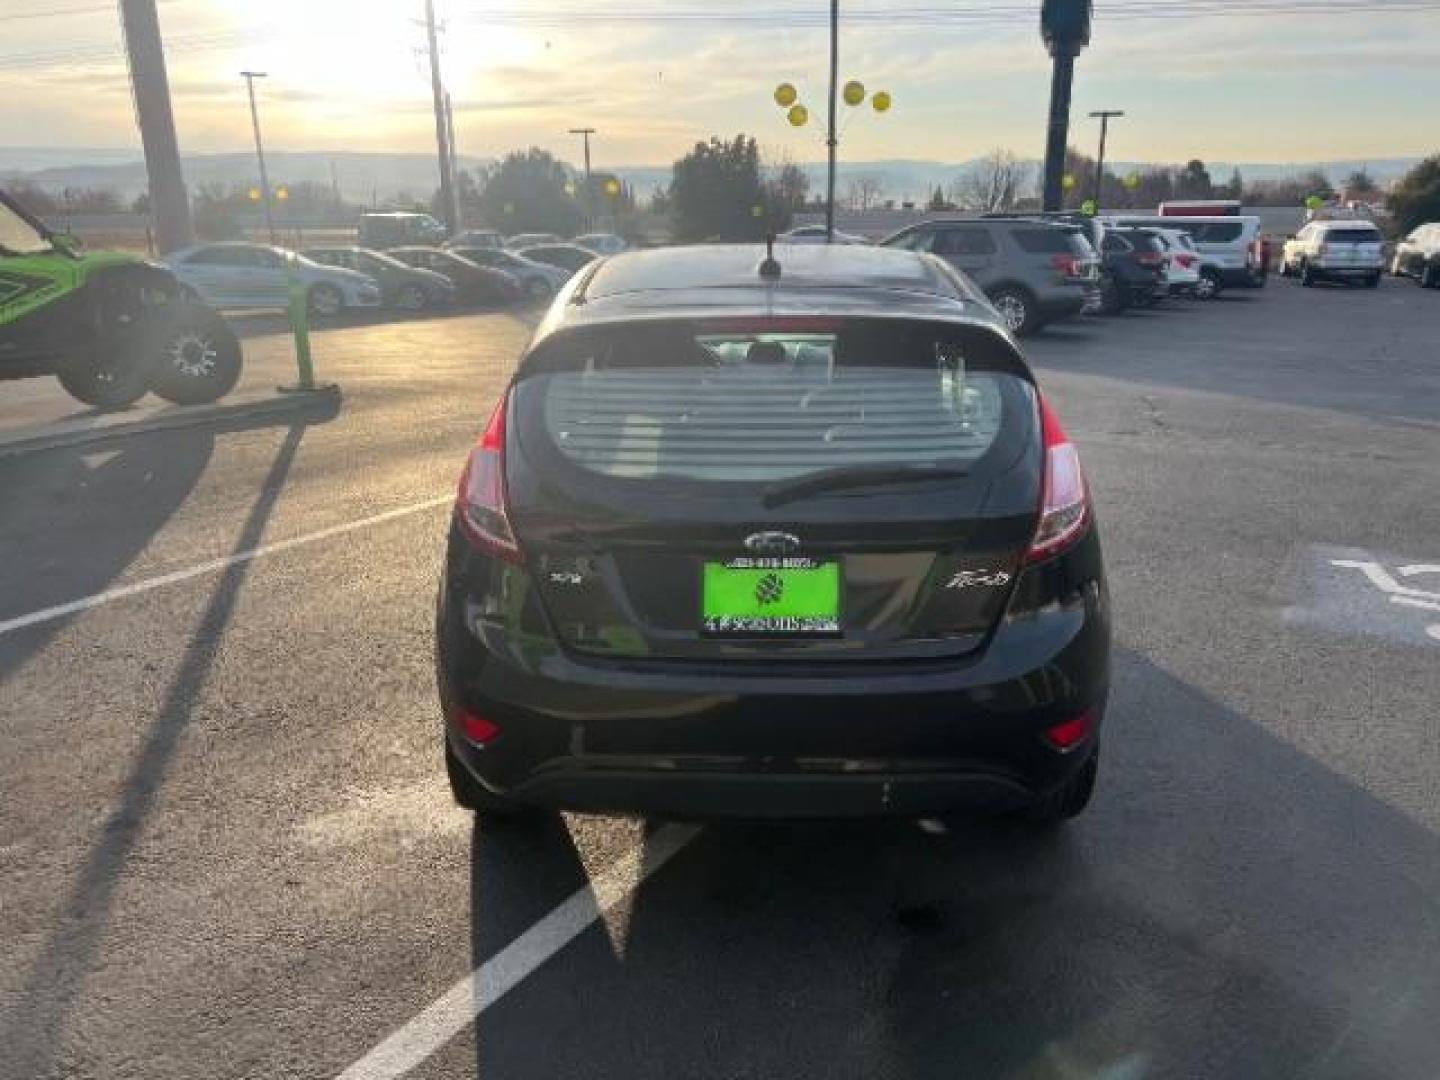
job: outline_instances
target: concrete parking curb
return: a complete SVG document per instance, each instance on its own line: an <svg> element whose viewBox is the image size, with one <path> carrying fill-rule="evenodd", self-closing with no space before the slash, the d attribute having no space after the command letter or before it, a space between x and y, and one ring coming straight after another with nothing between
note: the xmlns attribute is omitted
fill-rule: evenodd
<svg viewBox="0 0 1440 1080"><path fill-rule="evenodd" d="M271 391L238 395L220 403L194 406L166 406L94 415L51 423L0 435L0 459L53 449L77 446L105 440L279 413L338 408L342 394L337 386L305 393Z"/></svg>

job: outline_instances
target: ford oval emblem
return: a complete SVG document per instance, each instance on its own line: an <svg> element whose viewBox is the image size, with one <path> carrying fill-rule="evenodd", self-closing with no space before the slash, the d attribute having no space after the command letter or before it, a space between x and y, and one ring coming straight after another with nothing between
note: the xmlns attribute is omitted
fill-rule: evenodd
<svg viewBox="0 0 1440 1080"><path fill-rule="evenodd" d="M777 556L792 554L801 547L800 537L790 533L779 531L756 532L746 537L743 543L745 548L756 555Z"/></svg>

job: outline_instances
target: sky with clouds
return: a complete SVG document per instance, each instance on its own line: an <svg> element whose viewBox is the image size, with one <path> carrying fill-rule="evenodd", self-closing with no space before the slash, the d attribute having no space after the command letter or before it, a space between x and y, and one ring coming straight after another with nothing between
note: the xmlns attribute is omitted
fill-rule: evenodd
<svg viewBox="0 0 1440 1080"><path fill-rule="evenodd" d="M481 157L532 144L577 157L570 126L595 126L597 165L667 163L709 134L754 133L769 152L807 161L822 159L827 36L823 0L642 0L623 8L566 0L435 0L446 28L442 53L461 153ZM1077 63L1072 138L1087 148L1095 137L1089 109L1124 108L1128 116L1112 128L1109 156L1116 160L1295 161L1416 155L1437 150L1434 103L1440 95L1440 0L1391 0L1342 8L1332 0L1099 0L1092 44ZM420 0L159 0L181 145L189 153L248 149L250 137L241 68L267 70L261 89L267 145L294 150L425 150L434 145ZM1037 1L842 0L841 75L893 94L892 112L846 111L842 153L853 159L963 160L1000 145L1027 157L1041 157L1050 63L1037 34ZM138 147L116 9L94 0L3 0L0 20L0 146ZM781 79L796 83L813 117L807 128L791 129L769 95ZM1291 12L1259 18L1260 6Z"/></svg>

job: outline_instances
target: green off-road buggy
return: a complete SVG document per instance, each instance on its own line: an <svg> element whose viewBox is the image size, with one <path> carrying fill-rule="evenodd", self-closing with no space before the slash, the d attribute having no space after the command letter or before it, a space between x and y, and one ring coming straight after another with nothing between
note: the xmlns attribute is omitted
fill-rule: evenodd
<svg viewBox="0 0 1440 1080"><path fill-rule="evenodd" d="M54 234L0 190L0 380L53 375L74 398L101 410L125 408L150 391L179 405L213 402L233 389L241 371L241 350L234 333L217 313L185 296L169 269L125 253L80 251L71 238Z"/></svg>

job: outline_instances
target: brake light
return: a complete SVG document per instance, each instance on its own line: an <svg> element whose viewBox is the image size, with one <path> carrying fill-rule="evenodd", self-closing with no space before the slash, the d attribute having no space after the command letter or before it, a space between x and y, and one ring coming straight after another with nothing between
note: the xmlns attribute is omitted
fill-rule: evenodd
<svg viewBox="0 0 1440 1080"><path fill-rule="evenodd" d="M1042 503L1038 526L1024 560L1029 563L1038 562L1059 554L1074 545L1089 528L1092 516L1089 494L1077 449L1067 436L1057 416L1044 396L1040 394L1039 402L1044 450Z"/></svg>
<svg viewBox="0 0 1440 1080"><path fill-rule="evenodd" d="M509 521L504 474L506 416L509 392L501 396L478 444L471 452L460 481L456 510L458 522L470 541L481 550L512 563L523 563L523 556Z"/></svg>
<svg viewBox="0 0 1440 1080"><path fill-rule="evenodd" d="M1081 276L1081 260L1073 254L1054 254L1051 259L1051 264L1053 268L1063 275L1069 277L1076 277Z"/></svg>
<svg viewBox="0 0 1440 1080"><path fill-rule="evenodd" d="M1194 266L1198 259L1192 255L1183 253L1179 253L1174 256L1175 261L1183 268L1188 269Z"/></svg>

